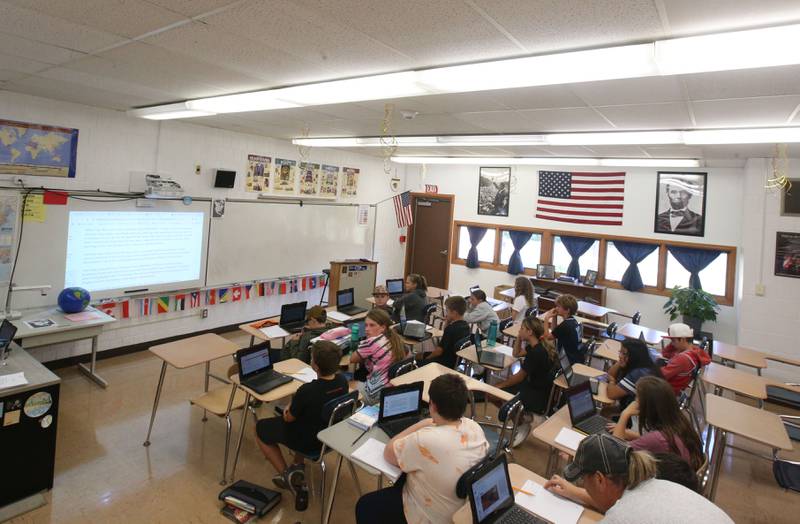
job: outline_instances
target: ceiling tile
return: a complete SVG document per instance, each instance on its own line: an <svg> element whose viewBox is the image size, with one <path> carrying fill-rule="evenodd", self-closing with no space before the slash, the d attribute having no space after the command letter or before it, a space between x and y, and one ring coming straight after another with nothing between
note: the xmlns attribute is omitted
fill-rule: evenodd
<svg viewBox="0 0 800 524"><path fill-rule="evenodd" d="M781 125L785 125L788 118L800 103L800 96L782 96L778 97L765 97L691 102L698 127L735 127Z"/></svg>
<svg viewBox="0 0 800 524"><path fill-rule="evenodd" d="M585 147L592 154L599 157L612 157L635 158L644 158L648 156L642 148L638 146L622 146L618 145L614 146L600 146L594 145Z"/></svg>
<svg viewBox="0 0 800 524"><path fill-rule="evenodd" d="M362 0L294 0L299 4L310 9L317 9L328 18L351 29L353 39L361 39L366 35L414 60L417 66L451 63L501 57L518 54L522 51L474 10L467 8L462 0L407 0L400 2L393 0L372 0L367 4Z"/></svg>
<svg viewBox="0 0 800 524"><path fill-rule="evenodd" d="M149 3L154 4L168 10L190 17L194 17L220 9L230 5L239 4L242 0L147 0Z"/></svg>
<svg viewBox="0 0 800 524"><path fill-rule="evenodd" d="M360 102L358 104L382 113L386 104L392 104L397 111L404 110L417 111L422 114L437 114L505 110L510 109L494 98L495 90L486 92L445 94L403 98L390 100L380 100Z"/></svg>
<svg viewBox="0 0 800 524"><path fill-rule="evenodd" d="M793 20L800 20L800 4L795 0L737 0L733 2L722 0L699 2L695 0L662 0L664 5L671 30L674 35L702 33L779 24L785 24Z"/></svg>
<svg viewBox="0 0 800 524"><path fill-rule="evenodd" d="M519 112L526 123L528 131L552 132L567 131L581 131L610 129L613 127L593 110L588 108L568 108L566 109L555 109L527 110Z"/></svg>
<svg viewBox="0 0 800 524"><path fill-rule="evenodd" d="M3 2L0 6L0 33L6 33L20 37L29 38L34 34L37 41L81 52L90 52L117 43L124 41L124 39L111 33L93 29L83 25L67 21L50 15L19 7Z"/></svg>
<svg viewBox="0 0 800 524"><path fill-rule="evenodd" d="M512 109L535 109L558 108L587 107L585 103L566 86L542 86L534 87L498 90L487 92L493 99Z"/></svg>
<svg viewBox="0 0 800 524"><path fill-rule="evenodd" d="M648 77L620 80L612 80L600 82L591 82L575 84L570 86L574 93L588 104L596 106L631 104L642 104L668 102L683 101L684 97L679 80L675 77Z"/></svg>
<svg viewBox="0 0 800 524"><path fill-rule="evenodd" d="M92 106L104 107L122 110L139 105L145 105L151 101L139 97L105 90L55 79L35 76L28 76L24 78L9 82L3 87L11 91L53 99L77 103Z"/></svg>
<svg viewBox="0 0 800 524"><path fill-rule="evenodd" d="M0 90L4 89L4 84L9 81L16 80L23 78L27 75L18 71L4 70L0 68Z"/></svg>
<svg viewBox="0 0 800 524"><path fill-rule="evenodd" d="M0 69L15 71L26 73L35 73L51 67L50 65L32 60L6 54L4 52L0 52Z"/></svg>
<svg viewBox="0 0 800 524"><path fill-rule="evenodd" d="M5 0L6 2L35 11L39 14L44 14L109 33L131 37L135 37L156 30L185 19L185 17L152 4L143 0L61 0L54 2L50 0Z"/></svg>
<svg viewBox="0 0 800 524"><path fill-rule="evenodd" d="M41 77L53 79L103 90L112 93L136 97L146 100L148 104L156 104L173 96L168 93L157 89L152 86L137 82L131 82L107 76L97 75L61 67L53 67L37 75ZM123 107L114 106L118 109L128 109Z"/></svg>
<svg viewBox="0 0 800 524"><path fill-rule="evenodd" d="M800 94L800 66L786 66L782 67L729 71L686 75L682 77L691 100L710 100L717 99Z"/></svg>
<svg viewBox="0 0 800 524"><path fill-rule="evenodd" d="M662 145L660 146L642 146L645 151L652 157L675 158L699 158L703 156L703 152L702 148L693 146L671 145Z"/></svg>
<svg viewBox="0 0 800 524"><path fill-rule="evenodd" d="M771 144L761 144L757 145L747 144L742 144L738 145L714 145L702 147L703 157L708 158L738 158L742 159L772 157L775 153L775 146Z"/></svg>
<svg viewBox="0 0 800 524"><path fill-rule="evenodd" d="M686 103L672 103L613 106L597 107L596 109L604 115L619 129L677 129L693 127Z"/></svg>
<svg viewBox="0 0 800 524"><path fill-rule="evenodd" d="M526 130L527 122L518 111L510 110L505 111L475 112L456 113L453 116L469 124L481 127L488 131L496 133L513 132L522 132Z"/></svg>
<svg viewBox="0 0 800 524"><path fill-rule="evenodd" d="M76 52L65 48L42 43L26 38L16 36L6 33L0 32L0 50L6 54L39 62L47 64L59 64L83 56L83 53Z"/></svg>
<svg viewBox="0 0 800 524"><path fill-rule="evenodd" d="M553 156L564 157L579 157L592 156L594 153L587 148L582 146L549 146L545 149Z"/></svg>
<svg viewBox="0 0 800 524"><path fill-rule="evenodd" d="M412 120L398 119L394 120L392 128L395 134L402 135L443 134L459 134L480 133L485 132L485 128L465 121L450 115L432 114L421 114ZM376 126L380 132L380 121L378 121Z"/></svg>
<svg viewBox="0 0 800 524"><path fill-rule="evenodd" d="M517 0L471 0L525 46L528 52L535 53L657 38L664 35L655 2L648 0L550 0L521 2Z"/></svg>

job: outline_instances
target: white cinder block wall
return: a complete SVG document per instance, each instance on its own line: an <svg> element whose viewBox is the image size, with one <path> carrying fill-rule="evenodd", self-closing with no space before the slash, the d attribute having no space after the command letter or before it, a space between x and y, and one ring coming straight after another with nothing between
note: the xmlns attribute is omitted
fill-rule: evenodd
<svg viewBox="0 0 800 524"><path fill-rule="evenodd" d="M128 191L130 171L155 171L170 175L179 181L188 195L197 197L232 198L256 198L243 190L248 153L300 160L297 148L287 141L193 125L190 120L156 122L130 117L121 112L8 92L0 91L0 118L80 129L76 178L68 180L55 178L26 177L26 184L79 189ZM299 294L259 298L209 307L208 319L201 319L199 310L170 313L139 319L122 320L106 328L99 341L100 351L241 322L279 312L282 301L308 300L310 304L319 301L319 290ZM361 168L357 203L372 204L392 195L389 186L390 176L384 173L382 160L342 150L311 150L309 161ZM391 201L378 207L376 228L375 259L379 261L378 280L402 274L404 248L399 241ZM43 362L90 352L89 341L36 349L32 353ZM235 169L239 173L234 189L213 189L212 174L215 168ZM200 176L194 173L197 163L202 167ZM13 177L0 175L0 180L8 181ZM368 247L365 257L373 255ZM5 289L0 299L5 299Z"/></svg>

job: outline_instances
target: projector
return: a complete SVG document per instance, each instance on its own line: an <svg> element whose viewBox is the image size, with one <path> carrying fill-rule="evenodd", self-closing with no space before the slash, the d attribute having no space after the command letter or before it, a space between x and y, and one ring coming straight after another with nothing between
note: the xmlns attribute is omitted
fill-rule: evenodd
<svg viewBox="0 0 800 524"><path fill-rule="evenodd" d="M184 191L180 184L173 179L154 174L145 174L145 183L146 185L144 193L146 198L159 199L182 198L184 194Z"/></svg>

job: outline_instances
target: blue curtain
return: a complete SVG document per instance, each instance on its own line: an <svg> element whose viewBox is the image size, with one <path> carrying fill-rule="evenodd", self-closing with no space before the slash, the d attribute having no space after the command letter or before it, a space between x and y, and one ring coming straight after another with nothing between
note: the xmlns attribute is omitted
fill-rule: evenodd
<svg viewBox="0 0 800 524"><path fill-rule="evenodd" d="M507 272L514 275L521 274L524 270L524 266L521 258L520 251L527 243L529 241L533 234L529 232L510 230L509 233L511 241L514 247L514 250L509 260Z"/></svg>
<svg viewBox="0 0 800 524"><path fill-rule="evenodd" d="M478 252L477 247L487 232L487 228L471 226L467 226L471 245L466 262L466 266L469 268L478 268L479 266Z"/></svg>
<svg viewBox="0 0 800 524"><path fill-rule="evenodd" d="M623 275L621 282L624 289L631 291L638 291L644 287L638 265L642 261L649 255L659 247L657 245L636 243L619 241L614 241L613 245L630 264Z"/></svg>
<svg viewBox="0 0 800 524"><path fill-rule="evenodd" d="M581 275L580 269L579 258L591 248L596 241L595 239L579 237L575 237L561 236L560 238L567 251L572 258L567 270L567 275L579 279Z"/></svg>
<svg viewBox="0 0 800 524"><path fill-rule="evenodd" d="M668 246L668 250L673 256L690 274L689 287L696 289L702 289L699 273L717 258L722 253L719 251L684 247Z"/></svg>

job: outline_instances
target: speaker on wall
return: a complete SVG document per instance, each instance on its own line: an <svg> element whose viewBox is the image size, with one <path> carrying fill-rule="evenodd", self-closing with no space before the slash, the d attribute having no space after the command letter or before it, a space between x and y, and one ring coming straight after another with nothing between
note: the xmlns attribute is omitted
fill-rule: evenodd
<svg viewBox="0 0 800 524"><path fill-rule="evenodd" d="M235 183L236 171L231 170L215 169L214 188L233 188Z"/></svg>

